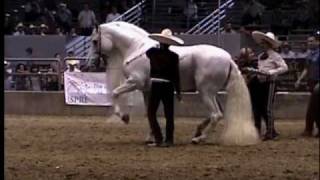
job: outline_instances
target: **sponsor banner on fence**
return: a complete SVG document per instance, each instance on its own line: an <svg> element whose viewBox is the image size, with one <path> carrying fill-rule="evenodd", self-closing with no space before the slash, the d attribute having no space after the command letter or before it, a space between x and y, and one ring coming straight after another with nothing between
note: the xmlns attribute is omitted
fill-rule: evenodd
<svg viewBox="0 0 320 180"><path fill-rule="evenodd" d="M106 82L106 78L107 78L105 73L87 73L69 72L65 72L64 74L65 100L66 104L73 105L83 105L106 106L112 106L112 99L111 95L112 91L108 88Z"/></svg>

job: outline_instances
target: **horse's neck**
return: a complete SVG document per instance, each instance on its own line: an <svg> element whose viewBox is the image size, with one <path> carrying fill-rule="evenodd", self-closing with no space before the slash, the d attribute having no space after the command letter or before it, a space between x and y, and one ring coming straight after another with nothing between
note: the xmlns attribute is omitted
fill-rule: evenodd
<svg viewBox="0 0 320 180"><path fill-rule="evenodd" d="M122 63L125 62L129 62L138 56L139 56L144 53L150 48L156 46L157 42L156 42L152 40L147 37L147 34L140 34L136 32L128 31L126 33L113 31L112 34L113 42L115 43L115 47L114 54L119 53L120 53L118 56L122 57Z"/></svg>

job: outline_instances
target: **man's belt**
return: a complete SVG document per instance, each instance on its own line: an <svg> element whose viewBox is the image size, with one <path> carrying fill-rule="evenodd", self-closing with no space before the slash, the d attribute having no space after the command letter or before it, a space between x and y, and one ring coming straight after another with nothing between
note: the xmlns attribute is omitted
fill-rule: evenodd
<svg viewBox="0 0 320 180"><path fill-rule="evenodd" d="M166 79L158 78L151 78L151 81L154 82L168 82L169 84L170 81Z"/></svg>

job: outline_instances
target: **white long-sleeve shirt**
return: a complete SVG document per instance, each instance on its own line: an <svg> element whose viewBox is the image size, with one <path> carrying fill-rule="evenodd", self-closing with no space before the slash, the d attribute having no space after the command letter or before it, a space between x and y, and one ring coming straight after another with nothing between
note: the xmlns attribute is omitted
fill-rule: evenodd
<svg viewBox="0 0 320 180"><path fill-rule="evenodd" d="M282 57L278 53L273 50L269 49L271 50L267 50L268 58L263 60L261 58L262 54L261 53L258 57L258 69L261 71L267 72L270 75L278 75L286 72L287 70L288 72L288 67L286 63Z"/></svg>

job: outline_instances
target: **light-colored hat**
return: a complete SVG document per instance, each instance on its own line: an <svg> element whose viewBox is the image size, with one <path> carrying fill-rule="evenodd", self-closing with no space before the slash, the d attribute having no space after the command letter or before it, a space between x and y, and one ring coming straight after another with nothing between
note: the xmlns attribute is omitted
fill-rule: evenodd
<svg viewBox="0 0 320 180"><path fill-rule="evenodd" d="M9 62L8 61L4 61L4 65L9 65Z"/></svg>
<svg viewBox="0 0 320 180"><path fill-rule="evenodd" d="M164 28L160 34L158 33L151 34L148 36L152 39L164 44L175 45L183 45L184 43L185 42L181 39L172 35L172 31L170 29L166 28L165 30Z"/></svg>
<svg viewBox="0 0 320 180"><path fill-rule="evenodd" d="M48 26L44 24L42 24L41 23L40 28L44 28L48 29Z"/></svg>
<svg viewBox="0 0 320 180"><path fill-rule="evenodd" d="M15 26L17 27L15 28L24 27L23 23L21 22L17 24L19 25Z"/></svg>
<svg viewBox="0 0 320 180"><path fill-rule="evenodd" d="M62 7L66 7L66 5L67 4L63 3L58 4Z"/></svg>
<svg viewBox="0 0 320 180"><path fill-rule="evenodd" d="M277 40L277 39L274 34L275 33L269 32L265 33L258 31L253 31L252 34L253 39L259 44L263 41L267 41L268 42L275 48L279 47L281 44L281 42Z"/></svg>
<svg viewBox="0 0 320 180"><path fill-rule="evenodd" d="M36 27L32 24L30 24L29 27L31 29L35 28Z"/></svg>
<svg viewBox="0 0 320 180"><path fill-rule="evenodd" d="M79 61L77 60L67 60L67 62L66 63L70 65L74 65L79 64Z"/></svg>

